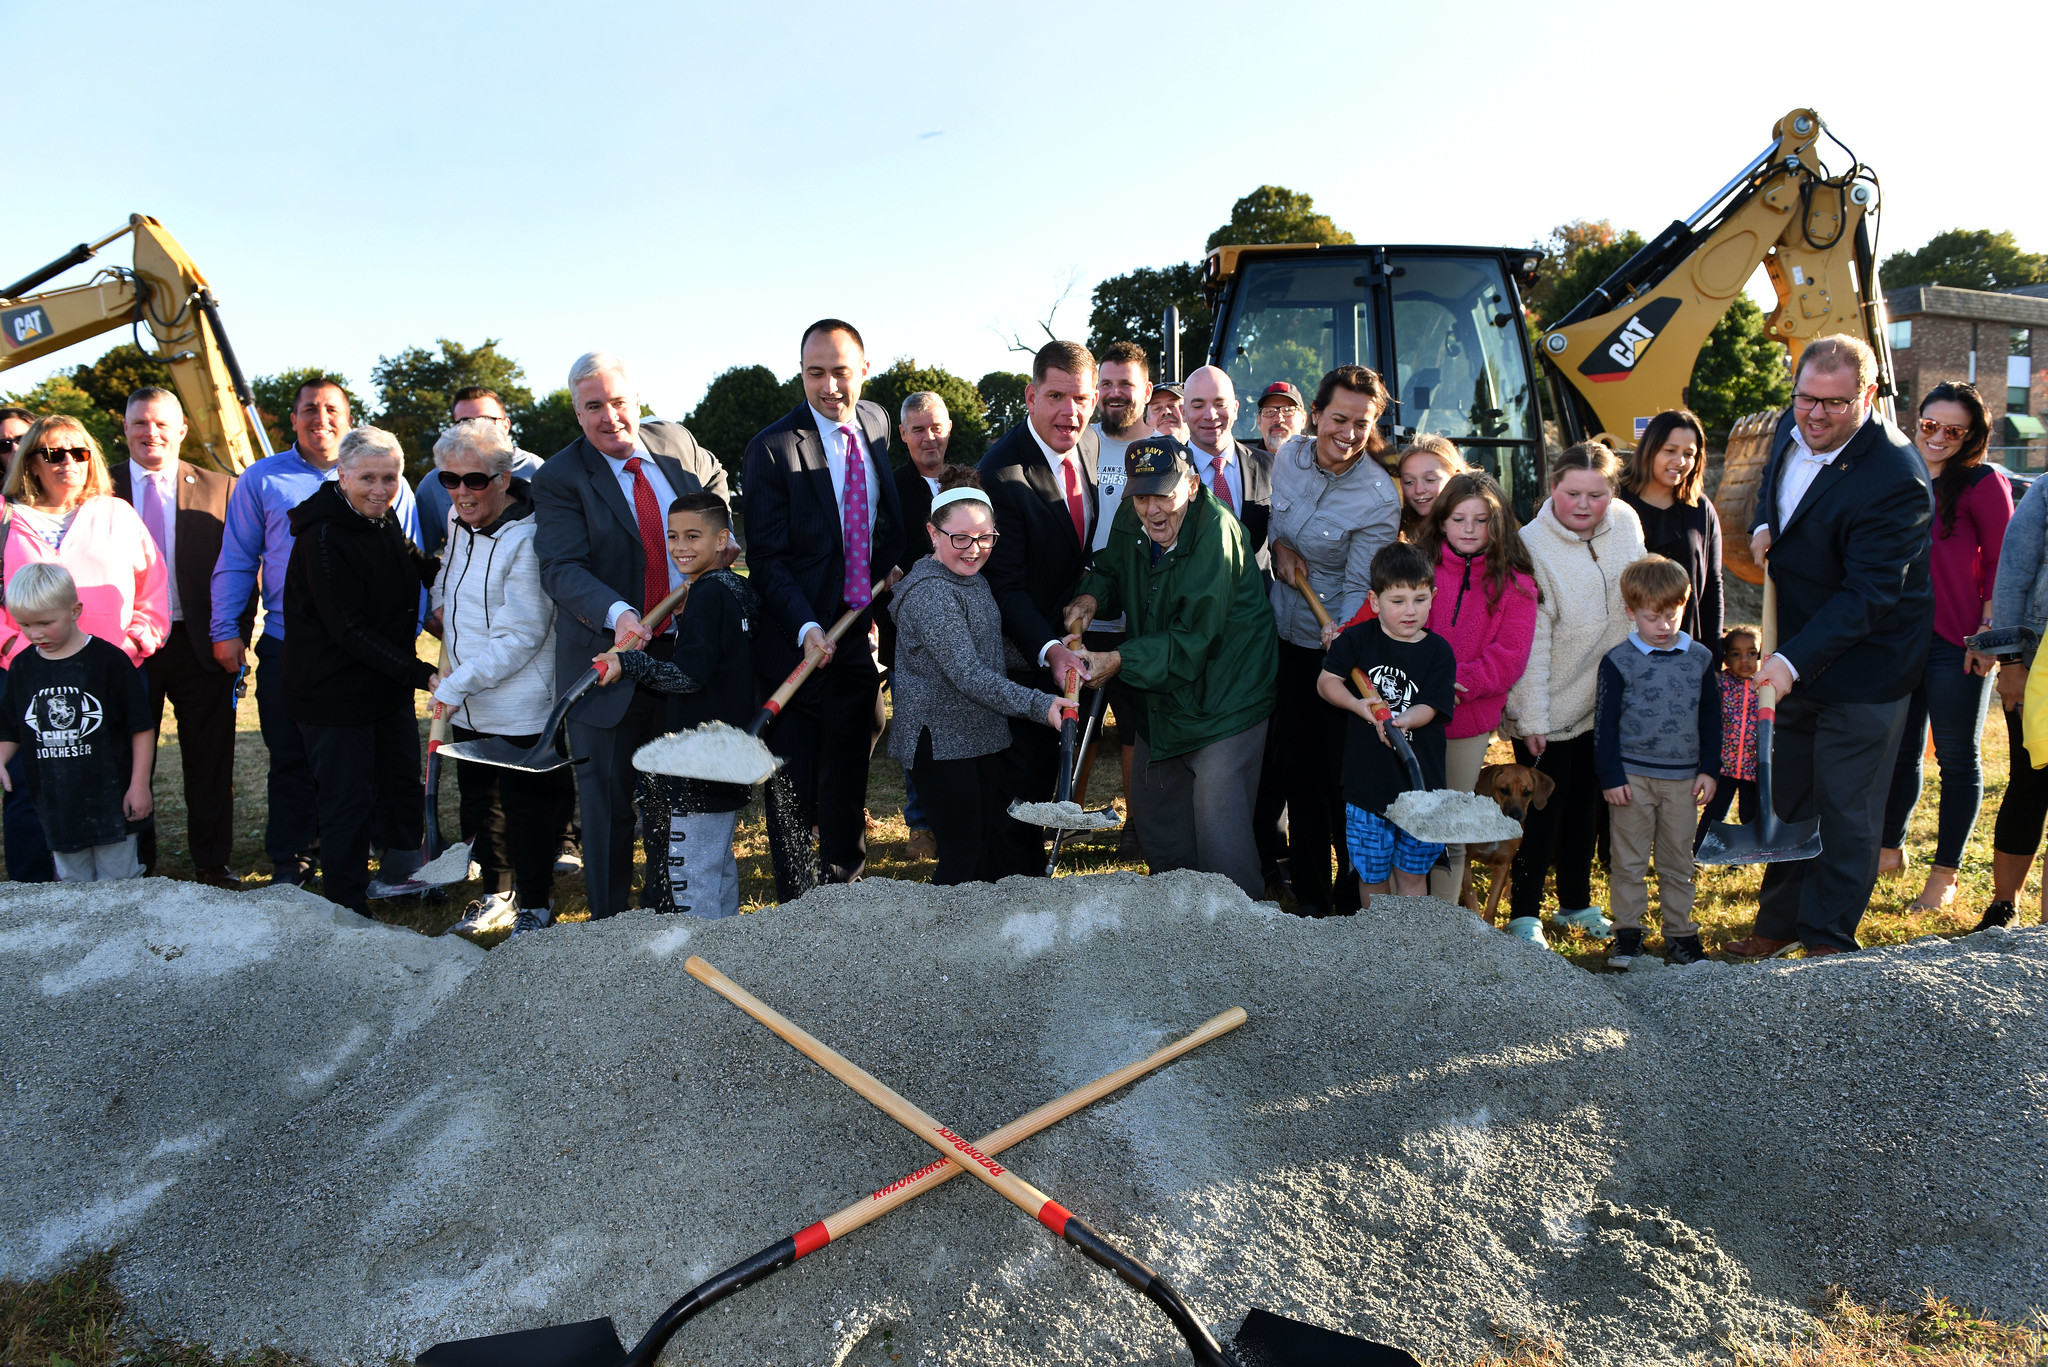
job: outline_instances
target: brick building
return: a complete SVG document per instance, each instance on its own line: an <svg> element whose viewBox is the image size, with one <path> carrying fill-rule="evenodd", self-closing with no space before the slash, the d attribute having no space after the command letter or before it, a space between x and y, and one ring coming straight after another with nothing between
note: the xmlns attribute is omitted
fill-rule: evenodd
<svg viewBox="0 0 2048 1367"><path fill-rule="evenodd" d="M1943 286L1918 286L1885 292L1901 425L1910 430L1920 400L1934 386L1945 381L1973 383L1982 394L1990 421L1991 458L2017 471L2048 471L2048 432L2042 421L2048 414L2048 286L2030 286L2008 292L1977 291Z"/></svg>

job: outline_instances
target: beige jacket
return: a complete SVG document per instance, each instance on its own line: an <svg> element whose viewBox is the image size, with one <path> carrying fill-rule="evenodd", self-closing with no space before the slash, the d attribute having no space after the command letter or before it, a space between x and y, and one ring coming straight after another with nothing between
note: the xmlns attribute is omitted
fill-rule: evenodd
<svg viewBox="0 0 2048 1367"><path fill-rule="evenodd" d="M1548 499L1522 533L1542 596L1527 668L1507 696L1502 729L1515 738L1542 735L1553 741L1569 740L1593 729L1598 668L1604 654L1625 639L1630 629L1618 583L1623 569L1647 553L1637 513L1617 498L1589 539L1583 539L1559 523Z"/></svg>

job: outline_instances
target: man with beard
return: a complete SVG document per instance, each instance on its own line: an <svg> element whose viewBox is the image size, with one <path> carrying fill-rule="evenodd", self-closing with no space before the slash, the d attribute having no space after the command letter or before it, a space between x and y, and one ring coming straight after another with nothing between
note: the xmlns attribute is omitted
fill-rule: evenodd
<svg viewBox="0 0 2048 1367"><path fill-rule="evenodd" d="M1036 353L1026 395L1026 417L992 446L979 464L980 483L991 500L999 537L984 572L1002 615L1004 632L1016 653L1011 660L1011 678L1041 692L1063 694L1070 672L1082 670L1081 660L1064 642L1062 610L1092 559L1098 520L1107 520L1097 501L1097 432L1088 425L1098 381L1095 357L1080 344L1052 340ZM1030 721L1012 720L1012 746L1003 754L1005 789L1027 803L1052 799L1058 781L1059 735ZM996 865L1006 874L1045 875L1044 832L1022 822L1012 822Z"/></svg>
<svg viewBox="0 0 2048 1367"><path fill-rule="evenodd" d="M1292 383L1277 380L1266 387L1259 400L1256 420L1261 436L1261 444L1269 456L1276 456L1286 441L1305 430L1306 416L1300 392Z"/></svg>
<svg viewBox="0 0 2048 1367"><path fill-rule="evenodd" d="M265 623L253 649L257 661L255 687L261 732L269 757L265 842L275 881L303 885L312 875L317 860L319 808L313 768L298 724L287 707L284 655L285 630L284 583L295 540L290 512L338 476L339 446L352 425L349 398L337 379L317 375L302 382L294 398L291 418L296 441L288 450L255 462L241 474L227 503L220 556L214 568L211 589L213 656L231 677L243 670L248 650L238 615L260 583ZM402 481L390 509L407 538L417 545L421 536L414 497ZM395 865L386 869L388 878L408 872Z"/></svg>
<svg viewBox="0 0 2048 1367"><path fill-rule="evenodd" d="M1098 442L1098 514L1091 552L1102 552L1126 485L1124 451L1132 442L1154 434L1145 416L1154 393L1149 374L1149 360L1143 348L1127 340L1106 347L1098 360L1098 421L1092 428ZM1108 711L1114 716L1127 807L1132 799L1131 766L1136 738L1135 721L1138 709L1134 694L1122 679L1111 679L1106 686ZM1122 613L1113 618L1091 622L1084 636L1084 646L1091 651L1115 650L1126 627ZM1082 758L1075 786L1076 802L1084 798L1094 758L1094 745ZM1118 842L1121 852L1136 852L1135 828L1127 822Z"/></svg>

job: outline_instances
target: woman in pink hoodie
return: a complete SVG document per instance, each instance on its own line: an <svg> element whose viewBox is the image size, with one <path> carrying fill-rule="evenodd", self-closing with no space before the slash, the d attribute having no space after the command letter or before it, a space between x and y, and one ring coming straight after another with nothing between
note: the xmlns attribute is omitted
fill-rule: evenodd
<svg viewBox="0 0 2048 1367"><path fill-rule="evenodd" d="M138 667L163 644L170 626L169 573L152 536L132 507L114 494L111 478L97 442L76 419L54 414L37 421L19 443L4 482L6 526L0 545L0 567L8 576L32 560L61 563L75 580L82 609L80 628L122 649ZM9 663L28 644L11 617L0 606L0 664Z"/></svg>
<svg viewBox="0 0 2048 1367"><path fill-rule="evenodd" d="M1450 643L1457 661L1457 705L1447 729L1447 781L1452 788L1470 792L1475 787L1509 690L1526 669L1534 635L1539 597L1531 563L1496 481L1482 471L1455 475L1444 483L1418 533L1419 547L1437 563L1428 629ZM1432 873L1432 894L1455 902L1464 877L1465 847L1448 845L1449 874L1440 869Z"/></svg>

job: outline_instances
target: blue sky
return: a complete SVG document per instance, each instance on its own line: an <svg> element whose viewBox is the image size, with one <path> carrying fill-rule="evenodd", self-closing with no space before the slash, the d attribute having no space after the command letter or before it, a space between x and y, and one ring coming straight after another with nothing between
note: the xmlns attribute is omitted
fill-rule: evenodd
<svg viewBox="0 0 2048 1367"><path fill-rule="evenodd" d="M1527 243L1580 216L1651 231L1688 213L1767 145L1774 120L1808 104L1883 178L1883 251L1916 246L1946 226L2009 228L2032 250L2048 250L2048 197L2038 113L2021 70L1992 71L2001 46L2042 30L2032 5L1983 2L1937 40L1916 40L1904 7L1666 6L1493 4L1313 5L726 5L610 3L99 4L85 10L18 2L0 7L0 36L15 68L0 144L15 191L0 218L0 279L12 279L142 211L160 218L210 276L236 347L251 373L325 364L365 389L376 357L439 338L500 338L538 390L556 387L576 354L600 345L627 357L656 410L679 417L726 366L759 362L792 374L802 326L828 313L855 321L877 365L907 355L970 377L1025 362L1005 349L1071 284L1058 331L1083 337L1092 285L1127 269L1195 258L1236 197L1265 182L1304 191L1361 241ZM0 375L9 390L98 355L97 341ZM32 79L37 52L64 59Z"/></svg>

